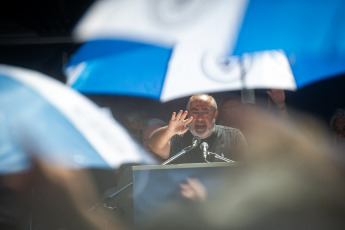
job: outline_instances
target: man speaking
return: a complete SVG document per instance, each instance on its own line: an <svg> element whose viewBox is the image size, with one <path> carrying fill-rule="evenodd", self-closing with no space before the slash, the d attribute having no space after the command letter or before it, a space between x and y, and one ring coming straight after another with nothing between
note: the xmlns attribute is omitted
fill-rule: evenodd
<svg viewBox="0 0 345 230"><path fill-rule="evenodd" d="M240 130L234 128L217 125L215 124L218 114L217 104L214 98L207 94L195 94L189 99L186 111L181 110L177 113L173 113L168 125L158 129L152 133L149 140L149 144L154 153L165 159L172 157L185 148L193 144L193 137L197 136L201 138L201 143L208 143L206 144L202 144L202 148L197 147L176 158L172 163L176 164L187 163L201 163L206 161L205 152L205 146L208 146L207 152L214 153L225 158L236 161L240 159L243 152L247 145L244 137ZM215 159L207 159L207 161L223 161L213 157ZM210 154L206 156L213 156Z"/></svg>

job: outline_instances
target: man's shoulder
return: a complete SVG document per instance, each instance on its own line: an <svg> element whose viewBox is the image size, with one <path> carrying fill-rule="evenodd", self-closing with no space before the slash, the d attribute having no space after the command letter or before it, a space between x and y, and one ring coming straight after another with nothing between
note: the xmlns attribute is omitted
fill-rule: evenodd
<svg viewBox="0 0 345 230"><path fill-rule="evenodd" d="M234 133L236 132L240 132L240 130L236 128L226 126L220 125L215 125L216 131L217 132L223 132L221 131L226 132L230 132Z"/></svg>
<svg viewBox="0 0 345 230"><path fill-rule="evenodd" d="M244 135L242 133L239 129L231 127L219 125L216 125L215 132L216 136L221 137L233 139Z"/></svg>
<svg viewBox="0 0 345 230"><path fill-rule="evenodd" d="M246 143L245 138L243 134L240 130L236 128L219 125L216 128L216 135L219 139L228 141L233 144L234 140L235 142Z"/></svg>

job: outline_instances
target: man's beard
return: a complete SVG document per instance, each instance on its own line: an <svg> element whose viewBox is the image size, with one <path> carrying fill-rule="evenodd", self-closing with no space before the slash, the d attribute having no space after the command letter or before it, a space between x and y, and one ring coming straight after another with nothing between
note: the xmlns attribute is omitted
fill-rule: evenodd
<svg viewBox="0 0 345 230"><path fill-rule="evenodd" d="M210 136L211 136L214 131L215 123L215 118L213 118L210 124L210 126L202 133L198 133L195 129L195 125L192 129L192 127L189 127L190 131L191 132L193 136L198 136L202 139L204 139Z"/></svg>

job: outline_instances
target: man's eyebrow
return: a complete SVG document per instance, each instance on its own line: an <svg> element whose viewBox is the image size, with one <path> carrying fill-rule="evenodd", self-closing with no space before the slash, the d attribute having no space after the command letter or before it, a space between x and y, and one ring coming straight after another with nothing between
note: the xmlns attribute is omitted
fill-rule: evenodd
<svg viewBox="0 0 345 230"><path fill-rule="evenodd" d="M196 108L192 108L189 110L194 111L200 111L198 110L206 111L210 111L210 108L206 107L204 107L200 109Z"/></svg>

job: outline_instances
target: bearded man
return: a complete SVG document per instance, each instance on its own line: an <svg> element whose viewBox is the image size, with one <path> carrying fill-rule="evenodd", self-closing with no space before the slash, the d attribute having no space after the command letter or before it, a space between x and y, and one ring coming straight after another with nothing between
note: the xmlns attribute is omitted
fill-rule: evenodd
<svg viewBox="0 0 345 230"><path fill-rule="evenodd" d="M192 140L194 136L199 136L202 142L206 142L209 146L208 151L224 157L228 159L236 161L241 159L241 155L244 151L247 145L244 137L240 130L215 124L218 114L217 104L214 98L207 94L194 94L189 100L186 111L180 110L178 113L174 112L168 125L158 129L150 135L149 144L154 153L155 153L165 160L173 156L186 147L192 145ZM200 163L205 162L205 159L201 149L197 147L174 160L173 163ZM217 158L213 158L214 161L222 161Z"/></svg>

